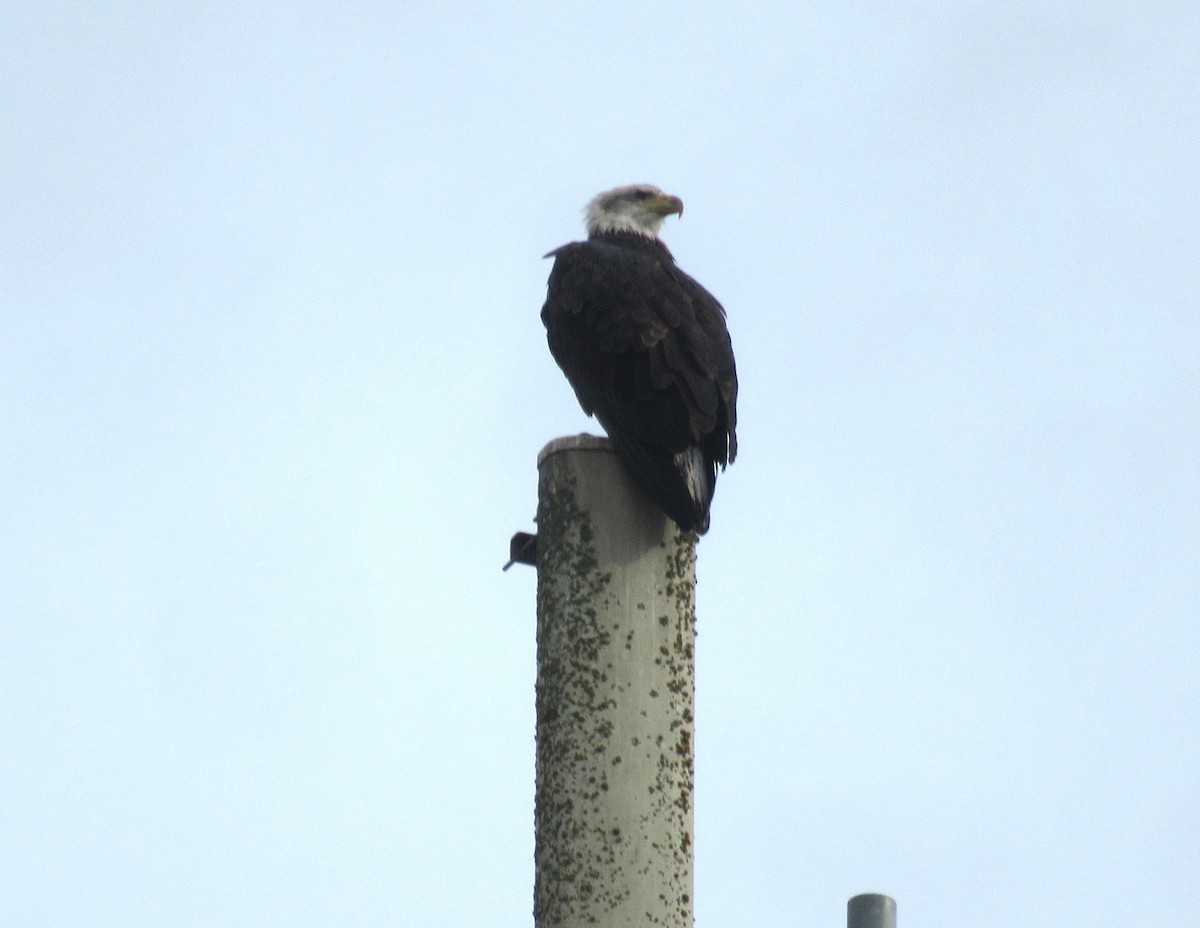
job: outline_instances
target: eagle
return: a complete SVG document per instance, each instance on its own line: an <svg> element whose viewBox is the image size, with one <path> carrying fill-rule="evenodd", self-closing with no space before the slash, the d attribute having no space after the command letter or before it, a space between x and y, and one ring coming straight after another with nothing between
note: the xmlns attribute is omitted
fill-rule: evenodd
<svg viewBox="0 0 1200 928"><path fill-rule="evenodd" d="M568 243L546 254L554 260L541 313L551 353L570 383L584 411L599 420L624 464L661 510L683 530L706 533L718 471L734 461L736 454L736 406L738 386L734 356L722 306L704 287L678 267L658 232L667 215L683 215L683 201L650 184L638 184L613 188L594 197L585 209L586 240Z"/></svg>

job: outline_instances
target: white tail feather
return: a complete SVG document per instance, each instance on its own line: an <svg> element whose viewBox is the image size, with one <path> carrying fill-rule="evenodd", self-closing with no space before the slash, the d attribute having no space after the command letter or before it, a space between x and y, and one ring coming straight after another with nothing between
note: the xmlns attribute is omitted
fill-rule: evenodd
<svg viewBox="0 0 1200 928"><path fill-rule="evenodd" d="M674 463L679 472L684 478L689 496L695 501L697 510L702 512L708 509L712 496L712 488L707 465L703 454L700 448L693 446L674 456Z"/></svg>

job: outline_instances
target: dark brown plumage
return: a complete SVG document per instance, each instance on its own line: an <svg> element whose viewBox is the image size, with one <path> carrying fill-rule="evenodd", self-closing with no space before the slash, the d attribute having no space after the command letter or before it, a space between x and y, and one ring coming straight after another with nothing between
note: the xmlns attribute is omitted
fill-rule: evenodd
<svg viewBox="0 0 1200 928"><path fill-rule="evenodd" d="M665 215L682 212L682 202L646 184L601 193L588 208L588 241L569 243L547 254L555 259L542 312L551 352L571 383L584 410L599 419L623 460L663 511L684 529L705 533L718 470L736 457L736 368L723 308L701 285L677 267L669 250L655 235Z"/></svg>

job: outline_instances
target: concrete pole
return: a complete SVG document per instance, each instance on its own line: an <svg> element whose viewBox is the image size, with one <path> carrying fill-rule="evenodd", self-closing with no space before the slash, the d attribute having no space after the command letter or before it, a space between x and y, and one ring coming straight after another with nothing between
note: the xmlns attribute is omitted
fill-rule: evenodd
<svg viewBox="0 0 1200 928"><path fill-rule="evenodd" d="M606 439L583 435L551 441L539 454L537 669L537 731L534 918L536 928L623 928L642 926L693 927L693 767L695 535L680 531L633 482Z"/></svg>
<svg viewBox="0 0 1200 928"><path fill-rule="evenodd" d="M888 896L880 894L862 894L851 898L848 903L847 928L896 928L897 909L895 900Z"/></svg>

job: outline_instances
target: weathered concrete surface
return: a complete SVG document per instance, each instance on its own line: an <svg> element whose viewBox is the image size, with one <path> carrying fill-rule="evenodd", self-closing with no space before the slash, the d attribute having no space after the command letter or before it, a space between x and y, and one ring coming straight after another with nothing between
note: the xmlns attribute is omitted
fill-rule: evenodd
<svg viewBox="0 0 1200 928"><path fill-rule="evenodd" d="M606 440L582 436L552 441L539 456L538 559L538 623L535 925L539 928L662 926L689 928L693 925L693 767L695 535L679 531L634 484Z"/></svg>

